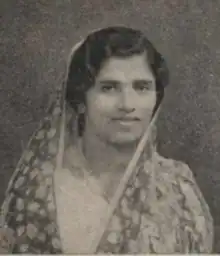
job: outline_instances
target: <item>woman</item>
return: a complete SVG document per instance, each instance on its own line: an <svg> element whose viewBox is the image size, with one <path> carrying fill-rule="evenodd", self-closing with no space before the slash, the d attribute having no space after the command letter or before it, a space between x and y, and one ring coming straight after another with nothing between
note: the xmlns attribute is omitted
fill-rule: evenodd
<svg viewBox="0 0 220 256"><path fill-rule="evenodd" d="M6 192L6 197L2 207L1 234L2 251L12 253L200 253L209 253L212 249L213 232L212 219L208 208L188 166L183 163L162 157L156 152L155 135L155 123L164 93L164 89L168 82L168 73L164 59L140 31L124 27L109 27L92 33L82 42L75 46L72 52L66 80L49 110L49 114L33 136L17 167Z"/></svg>

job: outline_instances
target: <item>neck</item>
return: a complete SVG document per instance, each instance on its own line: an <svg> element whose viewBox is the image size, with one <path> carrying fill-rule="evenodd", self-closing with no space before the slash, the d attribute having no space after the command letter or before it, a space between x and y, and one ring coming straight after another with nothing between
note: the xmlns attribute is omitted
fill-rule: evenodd
<svg viewBox="0 0 220 256"><path fill-rule="evenodd" d="M91 170L95 176L99 176L104 175L110 173L114 174L116 173L120 175L124 172L132 156L137 145L121 145L111 144L104 141L98 136L89 134L89 132L85 131L82 141L82 148L84 155Z"/></svg>

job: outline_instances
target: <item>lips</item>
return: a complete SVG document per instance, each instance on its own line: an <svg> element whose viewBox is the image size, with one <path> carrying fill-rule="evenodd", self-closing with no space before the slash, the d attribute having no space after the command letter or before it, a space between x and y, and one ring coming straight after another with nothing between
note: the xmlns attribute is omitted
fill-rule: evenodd
<svg viewBox="0 0 220 256"><path fill-rule="evenodd" d="M132 125L140 121L140 119L136 117L120 117L118 118L113 118L114 121L121 125L126 126Z"/></svg>
<svg viewBox="0 0 220 256"><path fill-rule="evenodd" d="M113 118L114 121L120 121L127 122L125 121L129 122L136 121L140 121L140 119L136 117L120 117L118 118Z"/></svg>

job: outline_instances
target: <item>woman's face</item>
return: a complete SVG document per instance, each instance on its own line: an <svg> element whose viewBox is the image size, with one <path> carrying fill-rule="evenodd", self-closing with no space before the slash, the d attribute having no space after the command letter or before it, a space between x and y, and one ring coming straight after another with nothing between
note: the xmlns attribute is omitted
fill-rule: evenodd
<svg viewBox="0 0 220 256"><path fill-rule="evenodd" d="M116 144L124 144L137 142L143 134L150 122L153 109L156 103L156 89L154 76L147 63L145 54L141 54L125 58L126 59L111 57L103 66L98 75L94 86L89 89L86 96L85 130L90 136L97 136L106 142Z"/></svg>

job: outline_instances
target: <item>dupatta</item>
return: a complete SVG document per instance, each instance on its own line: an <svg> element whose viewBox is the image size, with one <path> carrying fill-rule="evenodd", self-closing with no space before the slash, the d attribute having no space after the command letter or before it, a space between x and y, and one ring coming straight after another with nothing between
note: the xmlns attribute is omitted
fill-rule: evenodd
<svg viewBox="0 0 220 256"><path fill-rule="evenodd" d="M211 252L213 232L212 227L212 218L208 208L194 180L190 169L183 163L171 160L165 160L156 153L156 133L155 122L159 112L158 108L149 125L146 129L120 181L117 189L111 201L102 226L98 231L89 253L106 253L175 252ZM64 253L58 219L59 210L57 206L56 185L55 174L63 169L64 152L68 145L74 141L77 127L77 116L73 109L66 103L65 97L67 76L65 78L63 84L56 92L53 102L48 109L46 117L42 121L30 139L26 148L10 180L1 210L0 229L0 253L38 253L57 254ZM145 236L142 243L149 243L140 249L137 245L138 236L140 232L143 214L145 217ZM160 225L163 236L158 235L155 229ZM82 42L73 47L71 57ZM171 237L166 235L172 233Z"/></svg>
<svg viewBox="0 0 220 256"><path fill-rule="evenodd" d="M0 229L0 252L4 253L62 253L63 251L57 219L56 197L54 189L55 182L54 175L56 171L62 169L64 152L65 148L70 141L70 128L76 128L77 119L77 115L66 103L65 99L66 83L66 78L61 87L56 92L55 97L51 105L48 109L46 117L42 121L39 126L30 139L26 148L22 155L12 176L9 183L1 210ZM154 167L149 160L147 164L148 173L146 173L146 159L149 159L153 151L154 143L155 128L154 123L158 113L157 111L149 126L146 130L138 145L136 150L121 180L117 190L110 203L103 226L98 233L91 252L92 253L107 252L114 253L126 251L131 247L135 240L140 226L140 212L144 202L146 194L153 187L148 185L154 183L149 181L154 171L150 170ZM111 228L116 219L118 220L120 229L116 231ZM136 193L140 200L131 200L130 197ZM74 52L82 43L81 41L73 48L71 56ZM125 225L123 219L127 220ZM124 232L125 229L130 232Z"/></svg>

